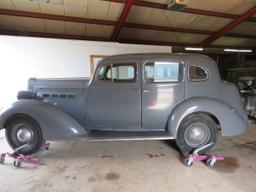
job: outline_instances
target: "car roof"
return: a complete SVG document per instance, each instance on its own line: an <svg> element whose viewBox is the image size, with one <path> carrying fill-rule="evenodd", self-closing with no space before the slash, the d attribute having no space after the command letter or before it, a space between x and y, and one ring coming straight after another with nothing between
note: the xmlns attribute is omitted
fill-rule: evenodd
<svg viewBox="0 0 256 192"><path fill-rule="evenodd" d="M215 61L206 55L193 53L135 53L131 54L122 54L110 56L103 59L99 61L98 65L98 69L99 68L105 63L121 60L136 60L163 59L167 60L170 59L181 60L179 61L187 63L191 65L196 65L204 67L208 70L209 73L214 74L214 79L220 79L217 65Z"/></svg>
<svg viewBox="0 0 256 192"><path fill-rule="evenodd" d="M112 59L133 58L144 59L148 58L157 57L180 57L184 58L191 57L195 57L208 58L208 57L202 54L190 53L130 53L126 54L118 54L111 56L107 57L108 59Z"/></svg>
<svg viewBox="0 0 256 192"><path fill-rule="evenodd" d="M200 63L203 61L205 61L205 63L212 63L212 59L205 55L193 53L134 53L130 54L120 54L107 57L101 60L100 63L116 60L133 59L172 59L182 60L186 61L193 60L201 61Z"/></svg>

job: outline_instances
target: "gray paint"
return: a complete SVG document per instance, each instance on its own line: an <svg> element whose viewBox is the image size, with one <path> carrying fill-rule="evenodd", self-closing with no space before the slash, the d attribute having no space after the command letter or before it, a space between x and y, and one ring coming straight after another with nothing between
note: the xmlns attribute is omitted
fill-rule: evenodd
<svg viewBox="0 0 256 192"><path fill-rule="evenodd" d="M96 76L94 77L92 83L91 81L89 92L87 104L87 109L86 113L88 121L88 126L94 129L101 130L141 130L141 93L140 89L141 84L140 73L140 67L137 68L137 82L119 83L115 83L98 80ZM111 61L112 64L126 62L130 63L134 63L139 66L139 60L133 59L116 59ZM100 63L96 73L96 75L99 70L101 65Z"/></svg>
<svg viewBox="0 0 256 192"><path fill-rule="evenodd" d="M0 127L4 127L4 123L7 119L13 115L22 114L26 114L35 119L39 124L42 130L45 139L50 140L56 140L72 138L77 137L85 137L87 134L86 130L75 120L64 112L63 111L48 103L32 100L21 100L12 104L12 106L1 114Z"/></svg>
<svg viewBox="0 0 256 192"><path fill-rule="evenodd" d="M185 95L185 84L183 78L179 82L167 83L142 83L142 127L148 130L166 130L166 125L168 118L172 111L175 106L184 99ZM158 61L179 62L181 61L177 58L156 58L152 59L148 58L141 61L141 68L143 69L145 64L148 62ZM142 71L143 82L145 78ZM155 105L152 105L152 101L156 103ZM183 68L185 64L181 64Z"/></svg>
<svg viewBox="0 0 256 192"><path fill-rule="evenodd" d="M0 127L4 129L4 124L7 119L13 115L20 113L30 115L38 121L47 140L54 140L71 138L76 137L87 137L87 133L91 130L103 130L139 132L155 132L156 136L161 131L168 131L171 137L175 138L179 125L183 118L192 113L197 112L206 112L215 116L220 123L223 136L231 136L241 134L246 130L247 124L247 117L240 101L239 93L236 87L232 84L224 82L220 79L216 63L206 56L195 54L153 54L135 54L119 55L106 58L100 61L96 70L96 73L102 65L109 63L124 62L133 62L137 64L137 81L133 83L116 83L99 81L95 74L91 81L88 79L31 79L28 85L28 89L38 96L38 100L22 100L15 103L0 116ZM183 69L183 75L181 81L177 83L148 83L144 82L143 67L147 61L173 61L182 63ZM196 65L201 66L207 70L208 75L208 79L204 81L189 81L187 74L189 65Z"/></svg>
<svg viewBox="0 0 256 192"><path fill-rule="evenodd" d="M183 119L190 114L198 112L206 112L211 114L215 116L218 120L220 124L222 131L222 136L233 136L241 134L245 132L247 127L247 123L241 117L239 113L236 109L231 107L220 101L210 98L198 97L194 97L186 100L178 105L173 111L168 121L168 129L171 135L176 138L177 131L180 124Z"/></svg>

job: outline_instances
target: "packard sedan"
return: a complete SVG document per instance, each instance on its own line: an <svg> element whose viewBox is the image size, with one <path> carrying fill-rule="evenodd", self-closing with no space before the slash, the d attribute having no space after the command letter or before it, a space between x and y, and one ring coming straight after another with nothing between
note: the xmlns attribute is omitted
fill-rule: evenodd
<svg viewBox="0 0 256 192"><path fill-rule="evenodd" d="M28 90L19 92L17 101L8 108L2 111L0 117L0 129L6 129L6 139L13 149L24 145L28 146L21 149L21 154L31 154L37 152L47 140L65 140L75 138L84 138L88 140L166 140L175 139L180 150L184 153L189 153L193 150L211 143L216 144L218 130L222 136L233 136L245 133L247 126L247 117L240 100L239 92L235 85L221 80L216 63L206 56L197 54L173 54L167 53L157 54L150 53L146 54L129 54L112 56L101 60L98 64L92 79L79 78L67 79L41 79L31 78L28 82Z"/></svg>

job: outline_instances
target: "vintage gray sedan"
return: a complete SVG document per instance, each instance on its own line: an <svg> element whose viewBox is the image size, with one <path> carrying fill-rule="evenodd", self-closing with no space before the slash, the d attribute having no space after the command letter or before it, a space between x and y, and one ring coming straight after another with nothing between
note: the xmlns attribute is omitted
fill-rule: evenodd
<svg viewBox="0 0 256 192"><path fill-rule="evenodd" d="M25 144L31 144L21 150L21 154L32 154L39 150L46 140L59 140L75 138L85 138L89 140L146 140L175 139L181 151L186 153L210 143L216 143L217 133L219 129L222 136L232 136L244 133L247 127L247 116L242 106L237 88L232 84L221 80L216 63L206 56L195 54L134 54L118 55L106 58L100 61L91 80L82 78L72 79L30 79L28 83L28 90L19 92L17 101L1 113L0 120L0 129L6 129L6 138L12 148L16 148Z"/></svg>

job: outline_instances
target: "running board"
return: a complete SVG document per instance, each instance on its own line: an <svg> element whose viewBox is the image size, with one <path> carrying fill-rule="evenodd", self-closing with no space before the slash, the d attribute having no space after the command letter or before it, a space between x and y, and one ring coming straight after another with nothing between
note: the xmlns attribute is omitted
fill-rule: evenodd
<svg viewBox="0 0 256 192"><path fill-rule="evenodd" d="M171 136L170 136L168 132L159 131L149 132L131 132L113 131L91 131L88 135L86 139L90 141L122 141L141 140L170 140L175 138Z"/></svg>

